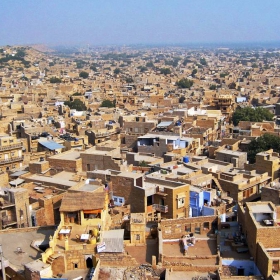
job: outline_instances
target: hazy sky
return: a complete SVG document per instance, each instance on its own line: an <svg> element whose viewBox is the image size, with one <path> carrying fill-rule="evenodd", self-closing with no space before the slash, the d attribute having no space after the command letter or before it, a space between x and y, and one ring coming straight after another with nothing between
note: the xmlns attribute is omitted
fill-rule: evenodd
<svg viewBox="0 0 280 280"><path fill-rule="evenodd" d="M241 42L280 41L280 0L75 0L0 0L0 45L27 44L45 43L50 44L93 44L97 45L106 44L142 44L171 43L212 42Z"/></svg>

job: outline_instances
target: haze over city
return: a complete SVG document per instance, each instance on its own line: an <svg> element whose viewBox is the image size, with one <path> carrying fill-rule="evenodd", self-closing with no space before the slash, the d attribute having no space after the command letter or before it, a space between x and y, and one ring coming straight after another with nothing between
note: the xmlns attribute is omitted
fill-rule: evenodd
<svg viewBox="0 0 280 280"><path fill-rule="evenodd" d="M280 41L279 27L280 21L276 14L280 9L280 2L276 0L267 1L255 0L244 1L240 0L234 1L224 1L220 0L210 1L182 1L178 0L170 1L150 1L146 0L138 1L93 1L89 0L81 1L66 0L54 1L37 1L33 0L19 1L2 0L0 12L1 21L0 38L0 45L12 44L90 44L94 45L115 44L181 44L194 43L271 42Z"/></svg>
<svg viewBox="0 0 280 280"><path fill-rule="evenodd" d="M0 0L0 276L0 280L207 280L280 280L280 20L278 16L280 1L168 0L85 0L81 1L65 0Z"/></svg>

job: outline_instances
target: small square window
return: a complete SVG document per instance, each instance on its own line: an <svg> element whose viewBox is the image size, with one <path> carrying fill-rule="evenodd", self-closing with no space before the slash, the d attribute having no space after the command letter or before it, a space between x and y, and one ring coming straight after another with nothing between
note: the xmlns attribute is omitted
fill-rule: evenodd
<svg viewBox="0 0 280 280"><path fill-rule="evenodd" d="M185 206L185 198L179 198L178 201L178 208L181 208Z"/></svg>

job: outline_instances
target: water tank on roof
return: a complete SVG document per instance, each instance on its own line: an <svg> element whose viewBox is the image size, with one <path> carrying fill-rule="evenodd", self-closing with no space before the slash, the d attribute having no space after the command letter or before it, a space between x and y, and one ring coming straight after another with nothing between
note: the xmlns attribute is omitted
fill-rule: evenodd
<svg viewBox="0 0 280 280"><path fill-rule="evenodd" d="M188 156L184 156L183 159L184 164L185 163L189 163L189 157Z"/></svg>

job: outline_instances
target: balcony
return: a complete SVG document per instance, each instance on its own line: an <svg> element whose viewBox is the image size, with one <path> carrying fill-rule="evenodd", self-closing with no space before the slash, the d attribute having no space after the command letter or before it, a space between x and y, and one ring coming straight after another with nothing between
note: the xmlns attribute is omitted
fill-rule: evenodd
<svg viewBox="0 0 280 280"><path fill-rule="evenodd" d="M3 218L2 223L3 227L7 227L9 226L16 225L17 223L16 219L14 218Z"/></svg>
<svg viewBox="0 0 280 280"><path fill-rule="evenodd" d="M19 143L17 144L5 146L0 146L0 151L5 151L15 149L21 148L23 147L22 143Z"/></svg>
<svg viewBox="0 0 280 280"><path fill-rule="evenodd" d="M163 213L167 213L168 211L168 205L164 205L154 204L152 206L155 211L158 211Z"/></svg>
<svg viewBox="0 0 280 280"><path fill-rule="evenodd" d="M7 159L1 160L0 158L0 164L5 164L21 161L23 161L23 156L19 157L15 157Z"/></svg>

